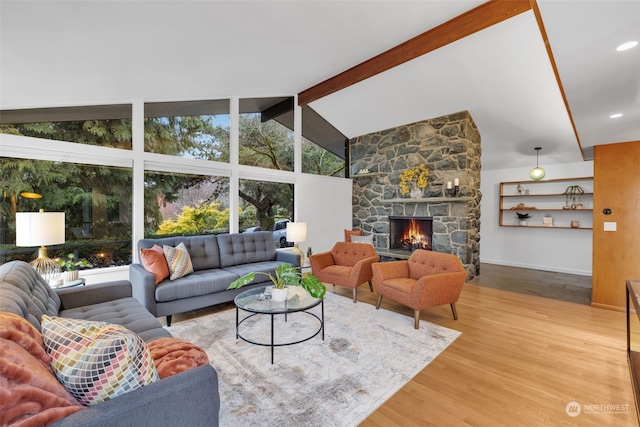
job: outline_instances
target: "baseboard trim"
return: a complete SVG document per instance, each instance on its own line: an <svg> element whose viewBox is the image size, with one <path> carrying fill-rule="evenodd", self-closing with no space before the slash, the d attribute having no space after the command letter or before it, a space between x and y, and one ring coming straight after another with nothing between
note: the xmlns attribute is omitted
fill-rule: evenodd
<svg viewBox="0 0 640 427"><path fill-rule="evenodd" d="M614 311L625 312L627 308L618 306L593 302L591 304L592 307L605 309Z"/></svg>
<svg viewBox="0 0 640 427"><path fill-rule="evenodd" d="M483 263L515 267L546 271L550 271L554 272L572 274L584 276L592 276L592 271L587 271L570 269L566 269L549 266L531 264L523 263L511 262L507 262L503 260L493 260L480 258L480 262Z"/></svg>

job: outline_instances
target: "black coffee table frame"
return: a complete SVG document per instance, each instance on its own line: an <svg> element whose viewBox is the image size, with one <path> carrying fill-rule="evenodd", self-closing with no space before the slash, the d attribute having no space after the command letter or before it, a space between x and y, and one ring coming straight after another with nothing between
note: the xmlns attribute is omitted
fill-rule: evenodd
<svg viewBox="0 0 640 427"><path fill-rule="evenodd" d="M310 340L321 333L322 339L324 342L324 299L317 299L309 297L302 305L296 305L292 306L286 301L281 303L271 302L269 296L259 300L262 303L255 306L239 303L245 298L255 296L257 300L263 295L266 287L249 289L237 295L234 300L236 307L236 339L241 339L251 344L262 346L267 346L271 348L271 364L274 363L274 347L287 346L297 344ZM278 343L274 343L274 320L276 315L284 315L286 323L288 314L297 312L304 313L317 319L319 323L318 329L314 330L312 334L305 338L290 342ZM267 343L254 341L243 336L240 332L240 325L247 320L258 315L267 315L271 316L270 342ZM321 306L321 316L309 311L307 311L319 305ZM241 319L240 318L240 310L253 313Z"/></svg>

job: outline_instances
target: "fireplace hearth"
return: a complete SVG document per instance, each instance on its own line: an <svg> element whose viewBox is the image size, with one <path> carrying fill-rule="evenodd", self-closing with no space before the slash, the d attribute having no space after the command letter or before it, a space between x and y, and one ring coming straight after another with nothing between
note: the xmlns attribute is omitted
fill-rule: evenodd
<svg viewBox="0 0 640 427"><path fill-rule="evenodd" d="M390 231L389 238L390 250L397 250L411 252L418 249L432 250L433 217L417 217L389 216Z"/></svg>

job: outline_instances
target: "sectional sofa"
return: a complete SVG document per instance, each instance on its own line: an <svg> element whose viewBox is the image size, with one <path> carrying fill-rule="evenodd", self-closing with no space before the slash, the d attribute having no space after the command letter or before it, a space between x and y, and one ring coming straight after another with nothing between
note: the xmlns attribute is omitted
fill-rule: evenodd
<svg viewBox="0 0 640 427"><path fill-rule="evenodd" d="M153 382L114 398L88 406L81 406L68 397L64 399L56 388L56 380L50 368L41 366L38 360L47 360L40 332L43 315L60 319L72 319L105 322L125 327L151 345L155 341L170 338L171 334L132 295L131 284L125 280L58 290L52 290L28 263L13 261L0 266L0 425L11 424L17 420L27 425L78 426L158 426L169 425L218 426L220 401L217 372L208 363ZM39 336L40 344L33 340L33 336Z"/></svg>
<svg viewBox="0 0 640 427"><path fill-rule="evenodd" d="M299 256L288 251L276 250L272 232L268 231L259 232L210 235L186 236L139 240L137 247L140 256L143 249L151 249L156 245L163 248L167 246L174 248L183 243L186 248L194 271L174 280L167 278L156 284L156 276L140 263L130 264L130 281L133 287L133 296L157 317L167 316L167 325L171 325L171 315L231 301L237 294L251 287L263 286L271 281L263 274L256 275L254 283L239 289L227 289L231 282L250 272L274 273L277 266L286 263L296 266L300 265Z"/></svg>

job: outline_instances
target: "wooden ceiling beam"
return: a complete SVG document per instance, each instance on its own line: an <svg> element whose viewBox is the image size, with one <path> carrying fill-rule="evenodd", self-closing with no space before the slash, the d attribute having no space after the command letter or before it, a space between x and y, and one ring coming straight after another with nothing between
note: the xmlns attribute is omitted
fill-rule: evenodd
<svg viewBox="0 0 640 427"><path fill-rule="evenodd" d="M313 86L298 94L298 103L302 106L402 64L439 48L468 36L531 9L530 0L491 0L430 30L324 81Z"/></svg>

